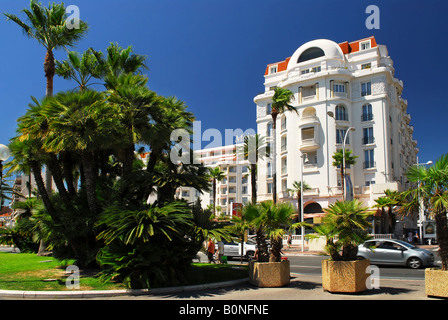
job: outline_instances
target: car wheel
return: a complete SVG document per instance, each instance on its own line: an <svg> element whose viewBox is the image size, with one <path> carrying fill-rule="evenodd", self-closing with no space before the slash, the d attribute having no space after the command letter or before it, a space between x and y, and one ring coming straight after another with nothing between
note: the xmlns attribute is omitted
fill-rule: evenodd
<svg viewBox="0 0 448 320"><path fill-rule="evenodd" d="M408 267L412 268L413 269L418 269L422 267L422 260L416 257L412 257L408 259L407 263Z"/></svg>

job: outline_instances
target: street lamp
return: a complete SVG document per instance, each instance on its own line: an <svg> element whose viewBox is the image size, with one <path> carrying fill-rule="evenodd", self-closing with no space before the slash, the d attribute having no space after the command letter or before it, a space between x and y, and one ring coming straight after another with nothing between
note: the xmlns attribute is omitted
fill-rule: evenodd
<svg viewBox="0 0 448 320"><path fill-rule="evenodd" d="M353 127L349 127L346 131L343 140L343 162L342 167L344 179L345 179L346 173L345 154L345 150L346 140L348 136L349 131L351 130L355 131L356 129ZM343 199L345 202L346 198L346 185L345 181L341 181L341 182L344 186L343 191ZM334 119L334 114L332 111L328 111L327 114L330 117Z"/></svg>
<svg viewBox="0 0 448 320"><path fill-rule="evenodd" d="M307 155L307 153L303 153L302 151L301 160L301 209L300 207L301 213L301 220L302 224L301 229L301 249L303 253L304 251L304 245L305 227L303 226L304 220L304 212L303 193L303 177L304 163L308 163L309 161Z"/></svg>
<svg viewBox="0 0 448 320"><path fill-rule="evenodd" d="M3 166L2 162L7 160L10 156L10 151L8 147L2 144L0 144L0 211L1 211L3 199L2 198L2 188L3 170Z"/></svg>
<svg viewBox="0 0 448 320"><path fill-rule="evenodd" d="M420 192L418 188L417 190L418 192L419 212L419 232L420 244L423 244L423 228L424 210L424 202L423 200L421 204L420 196ZM419 163L418 156L417 159L417 163L415 164L418 168L419 165L431 165L433 162L430 160L425 163ZM418 185L420 185L420 180L418 180Z"/></svg>

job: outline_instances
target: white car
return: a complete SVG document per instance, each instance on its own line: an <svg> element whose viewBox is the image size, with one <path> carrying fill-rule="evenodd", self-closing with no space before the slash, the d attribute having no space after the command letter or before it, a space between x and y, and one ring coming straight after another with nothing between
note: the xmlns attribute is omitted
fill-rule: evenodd
<svg viewBox="0 0 448 320"><path fill-rule="evenodd" d="M241 243L233 242L228 242L224 240L223 239L224 247L224 251L223 255L229 257L229 258L234 257L240 257L241 255ZM256 249L256 244L250 240L248 242L244 242L243 245L243 257L248 260L249 260L254 256ZM218 249L218 245L216 243L216 250Z"/></svg>

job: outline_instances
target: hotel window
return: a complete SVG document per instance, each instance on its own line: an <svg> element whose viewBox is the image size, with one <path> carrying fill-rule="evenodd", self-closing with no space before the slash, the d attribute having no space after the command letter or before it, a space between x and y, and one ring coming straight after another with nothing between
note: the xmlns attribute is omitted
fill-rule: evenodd
<svg viewBox="0 0 448 320"><path fill-rule="evenodd" d="M304 166L316 166L317 164L317 152L315 151L310 151L312 152L307 152L307 154L308 162L304 164L306 165Z"/></svg>
<svg viewBox="0 0 448 320"><path fill-rule="evenodd" d="M234 176L230 176L229 179L229 183L236 183L236 177Z"/></svg>
<svg viewBox="0 0 448 320"><path fill-rule="evenodd" d="M361 67L362 71L364 69L370 69L371 67L371 63L365 63L367 64L362 64Z"/></svg>
<svg viewBox="0 0 448 320"><path fill-rule="evenodd" d="M337 83L336 82L333 86L333 89L335 93L344 93L346 92L345 88L345 84Z"/></svg>
<svg viewBox="0 0 448 320"><path fill-rule="evenodd" d="M371 168L375 167L374 154L374 149L367 149L369 150L364 150L364 163L363 167L364 169Z"/></svg>
<svg viewBox="0 0 448 320"><path fill-rule="evenodd" d="M368 121L373 120L372 105L370 104L365 104L367 105L363 105L362 110L362 116L361 121Z"/></svg>
<svg viewBox="0 0 448 320"><path fill-rule="evenodd" d="M287 174L287 158L285 157L283 158L281 158L281 173L282 175Z"/></svg>
<svg viewBox="0 0 448 320"><path fill-rule="evenodd" d="M287 122L286 117L287 116L283 115L281 121L281 130L283 130L281 131L286 130L286 126Z"/></svg>
<svg viewBox="0 0 448 320"><path fill-rule="evenodd" d="M363 133L362 144L364 145L374 143L375 140L373 134L373 127L366 127L368 128L363 128Z"/></svg>
<svg viewBox="0 0 448 320"><path fill-rule="evenodd" d="M360 42L360 50L366 50L371 48L371 44L369 39L368 41Z"/></svg>
<svg viewBox="0 0 448 320"><path fill-rule="evenodd" d="M268 183L267 184L267 192L268 194L272 194L273 184L272 182Z"/></svg>
<svg viewBox="0 0 448 320"><path fill-rule="evenodd" d="M232 173L236 173L236 166L230 166L229 168L229 172Z"/></svg>
<svg viewBox="0 0 448 320"><path fill-rule="evenodd" d="M310 73L310 70L308 69L303 70L301 71L301 75Z"/></svg>
<svg viewBox="0 0 448 320"><path fill-rule="evenodd" d="M270 121L267 125L267 136L270 137L272 136L272 124Z"/></svg>
<svg viewBox="0 0 448 320"><path fill-rule="evenodd" d="M270 74L278 73L277 72L277 66L274 66L270 67Z"/></svg>
<svg viewBox="0 0 448 320"><path fill-rule="evenodd" d="M336 143L338 144L342 144L344 140L345 135L347 131L347 129L346 128L342 129L343 128L337 128L336 131ZM350 144L349 139L349 135L347 135L346 142L346 144Z"/></svg>
<svg viewBox="0 0 448 320"><path fill-rule="evenodd" d="M318 67L313 67L311 71L314 73L321 72L321 66L316 66Z"/></svg>
<svg viewBox="0 0 448 320"><path fill-rule="evenodd" d="M272 176L272 164L273 163L269 162L267 164L267 178L271 178Z"/></svg>
<svg viewBox="0 0 448 320"><path fill-rule="evenodd" d="M271 114L272 108L272 104L270 103L267 104L266 114L269 115Z"/></svg>
<svg viewBox="0 0 448 320"><path fill-rule="evenodd" d="M285 136L284 135L281 139L281 150L282 152L287 151L287 137Z"/></svg>
<svg viewBox="0 0 448 320"><path fill-rule="evenodd" d="M336 120L339 120L348 121L348 115L345 106L341 105L337 105L335 111L336 109Z"/></svg>
<svg viewBox="0 0 448 320"><path fill-rule="evenodd" d="M246 186L242 186L242 194L248 194L248 187Z"/></svg>
<svg viewBox="0 0 448 320"><path fill-rule="evenodd" d="M361 83L361 96L364 96L371 95L371 82L363 82L365 83Z"/></svg>
<svg viewBox="0 0 448 320"><path fill-rule="evenodd" d="M309 140L315 139L314 138L314 127L310 127L312 128L306 128L302 129L302 141Z"/></svg>

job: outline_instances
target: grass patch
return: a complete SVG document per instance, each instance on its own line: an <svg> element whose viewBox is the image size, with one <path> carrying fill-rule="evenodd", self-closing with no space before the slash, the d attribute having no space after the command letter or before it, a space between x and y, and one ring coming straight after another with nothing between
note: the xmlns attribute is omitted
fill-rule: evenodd
<svg viewBox="0 0 448 320"><path fill-rule="evenodd" d="M61 261L51 257L43 257L28 253L0 253L0 289L5 290L54 291L63 291L68 290L65 283L68 276L65 272L66 267L74 261ZM247 278L249 268L242 266L193 263L187 270L188 278L188 285L193 285ZM120 283L102 283L98 278L98 272L101 270L80 270L80 290L110 290L125 289L124 285Z"/></svg>

